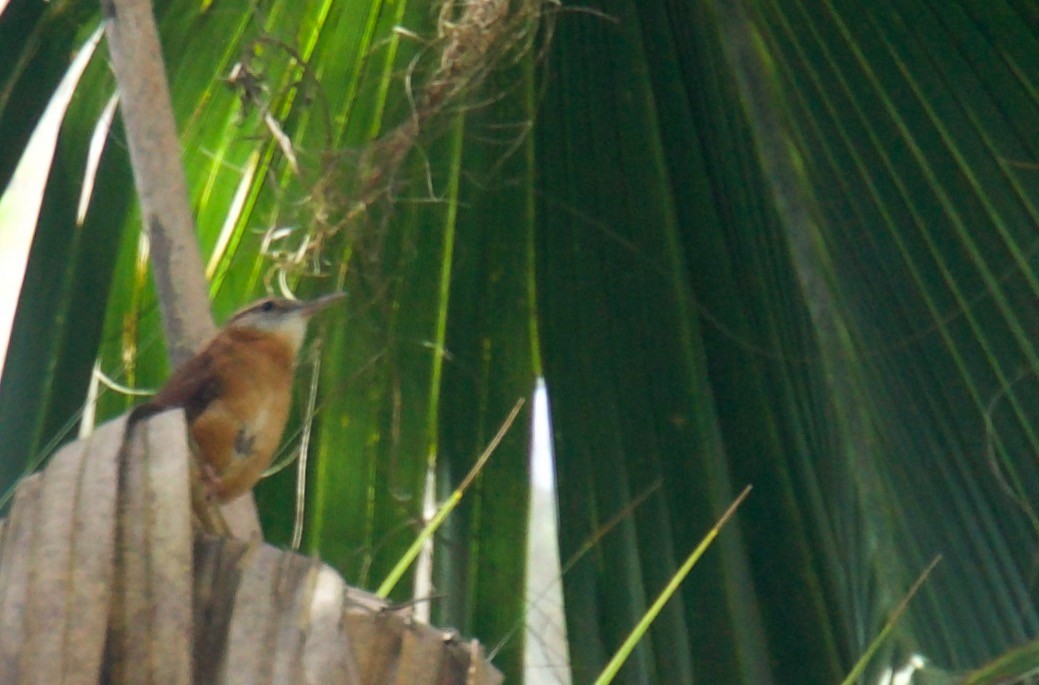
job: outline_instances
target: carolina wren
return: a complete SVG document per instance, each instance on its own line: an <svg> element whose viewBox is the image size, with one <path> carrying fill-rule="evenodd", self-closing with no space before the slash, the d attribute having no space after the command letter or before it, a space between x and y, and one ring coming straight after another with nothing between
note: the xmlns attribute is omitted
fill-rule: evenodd
<svg viewBox="0 0 1039 685"><path fill-rule="evenodd" d="M269 298L258 301L235 313L197 355L177 368L155 396L131 412L130 423L177 406L184 410L209 495L222 503L233 499L252 488L270 464L281 439L289 413L296 360L310 319L314 314L343 297L344 293L335 293L308 301Z"/></svg>

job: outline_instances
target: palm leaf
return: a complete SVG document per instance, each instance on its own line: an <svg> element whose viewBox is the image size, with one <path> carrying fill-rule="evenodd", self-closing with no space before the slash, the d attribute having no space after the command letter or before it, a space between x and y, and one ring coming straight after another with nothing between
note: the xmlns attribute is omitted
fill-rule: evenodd
<svg viewBox="0 0 1039 685"><path fill-rule="evenodd" d="M493 78L426 117L417 146L393 147L394 136L421 107L423 89L444 73L434 16L417 3L270 3L243 8L175 2L159 7L160 25L217 320L277 280L276 264L303 294L346 285L352 306L323 332L306 481L304 544L361 584L377 585L416 534L427 470L434 467L444 496L458 483L509 409L543 370L552 399L563 560L599 539L564 578L574 681L590 681L739 489L752 483L755 492L695 569L621 674L630 682L837 682L869 647L920 572L940 553L944 556L866 672L867 680L919 650L942 672L975 668L1034 636L1035 446L1035 237L1036 13L1027 3L735 3L612 0L563 8L541 26L554 39L531 52L528 25L500 45ZM62 127L0 391L1 464L8 483L50 443L84 400L94 364L134 386L154 387L166 373L152 291L143 264L118 124L111 130L83 228L74 227L88 141L113 89L101 51L88 68ZM528 482L524 438L512 433L437 543L437 616L491 643L504 636L520 612ZM3 182L71 55L98 22L90 3L52 4L42 11L19 3L0 14L0 133ZM295 469L285 469L257 489L266 530L274 541L290 541L295 511ZM99 417L116 415L132 401L110 393L99 400ZM519 672L519 645L512 642L501 664L511 679ZM320 239L322 250L290 265L305 236ZM292 141L300 172L294 172L278 134ZM393 183L370 185L381 158ZM311 421L302 382L297 421Z"/></svg>

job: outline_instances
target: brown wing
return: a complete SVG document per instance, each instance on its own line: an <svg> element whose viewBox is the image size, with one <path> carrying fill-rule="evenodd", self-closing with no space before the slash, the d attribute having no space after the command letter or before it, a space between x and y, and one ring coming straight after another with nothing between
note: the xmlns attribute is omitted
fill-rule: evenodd
<svg viewBox="0 0 1039 685"><path fill-rule="evenodd" d="M219 375L215 371L215 358L212 352L212 344L200 353L177 368L156 395L150 400L134 409L129 418L131 423L172 408L178 407L183 408L189 423L206 409L213 400L219 396L221 389Z"/></svg>

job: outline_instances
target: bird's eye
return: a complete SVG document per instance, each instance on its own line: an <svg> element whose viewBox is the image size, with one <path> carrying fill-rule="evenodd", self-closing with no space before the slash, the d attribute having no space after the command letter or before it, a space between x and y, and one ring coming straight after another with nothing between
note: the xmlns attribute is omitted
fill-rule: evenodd
<svg viewBox="0 0 1039 685"><path fill-rule="evenodd" d="M261 311L266 312L270 312L274 310L275 306L274 302L271 300L266 300L261 306Z"/></svg>

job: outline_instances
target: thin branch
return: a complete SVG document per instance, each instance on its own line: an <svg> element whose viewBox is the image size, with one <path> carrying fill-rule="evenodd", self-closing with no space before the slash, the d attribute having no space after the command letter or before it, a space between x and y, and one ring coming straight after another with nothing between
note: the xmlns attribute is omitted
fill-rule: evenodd
<svg viewBox="0 0 1039 685"><path fill-rule="evenodd" d="M149 244L151 261L171 363L175 367L189 359L217 332L212 318L202 260L195 236L195 229L161 50L151 6L148 0L101 0L112 67L119 86L120 110L125 126L129 151ZM223 507L222 512L233 534L244 539L259 536L260 528L254 498L245 495Z"/></svg>
<svg viewBox="0 0 1039 685"><path fill-rule="evenodd" d="M176 365L190 358L215 332L210 309L201 256L198 248L161 50L150 3L146 0L102 0L111 63L119 86L120 106L145 228L149 240L151 259L171 362Z"/></svg>

